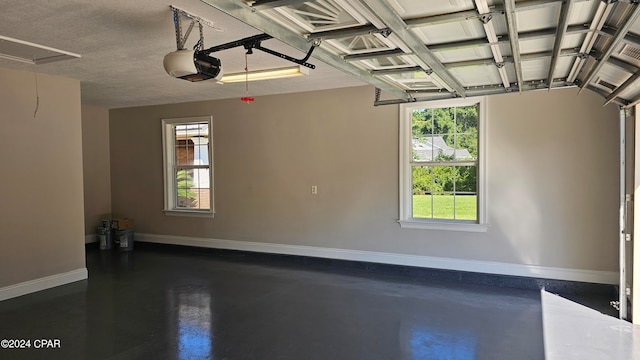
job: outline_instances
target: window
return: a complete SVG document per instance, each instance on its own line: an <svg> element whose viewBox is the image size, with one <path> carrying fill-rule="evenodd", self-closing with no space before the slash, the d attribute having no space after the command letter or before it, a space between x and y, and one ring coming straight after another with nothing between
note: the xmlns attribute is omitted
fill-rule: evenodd
<svg viewBox="0 0 640 360"><path fill-rule="evenodd" d="M483 130L485 106L485 100L477 98L420 103L402 104L400 110L400 223L403 228L472 231L486 231L485 210L484 171Z"/></svg>
<svg viewBox="0 0 640 360"><path fill-rule="evenodd" d="M213 169L211 165L213 157L211 131L213 119L209 116L184 118L163 119L162 124L165 196L164 201L164 212L169 215L213 216Z"/></svg>

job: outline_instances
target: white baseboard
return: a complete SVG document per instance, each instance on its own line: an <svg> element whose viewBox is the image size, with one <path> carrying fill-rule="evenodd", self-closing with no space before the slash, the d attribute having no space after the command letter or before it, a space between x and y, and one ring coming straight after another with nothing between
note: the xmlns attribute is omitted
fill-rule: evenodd
<svg viewBox="0 0 640 360"><path fill-rule="evenodd" d="M88 278L88 272L86 268L79 269L64 273L49 276L24 282L0 288L0 301L20 296L55 287L78 281L84 280Z"/></svg>
<svg viewBox="0 0 640 360"><path fill-rule="evenodd" d="M606 284L616 284L619 279L618 272L548 267L542 266L447 258L366 251L293 245L239 241L141 233L135 233L135 241L234 250L304 256L399 265L492 274L584 282Z"/></svg>
<svg viewBox="0 0 640 360"><path fill-rule="evenodd" d="M85 235L85 244L87 244L91 243L98 242L98 239L97 234L88 234L90 235Z"/></svg>

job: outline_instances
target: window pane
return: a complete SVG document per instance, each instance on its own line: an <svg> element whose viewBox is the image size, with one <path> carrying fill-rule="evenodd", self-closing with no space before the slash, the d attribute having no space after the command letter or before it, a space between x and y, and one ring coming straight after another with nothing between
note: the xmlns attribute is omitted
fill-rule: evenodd
<svg viewBox="0 0 640 360"><path fill-rule="evenodd" d="M176 194L176 206L179 208L192 208L196 206L196 198L197 194L191 189L194 187L193 178L193 170L186 170L182 169L175 172Z"/></svg>
<svg viewBox="0 0 640 360"><path fill-rule="evenodd" d="M433 196L434 210L434 219L439 219L454 220L454 196L448 192L444 194L438 194Z"/></svg>
<svg viewBox="0 0 640 360"><path fill-rule="evenodd" d="M412 111L412 133L417 136L422 135L428 135L433 134L433 124L432 109L421 109Z"/></svg>
<svg viewBox="0 0 640 360"><path fill-rule="evenodd" d="M477 166L461 166L456 168L457 173L455 181L456 185L455 214L455 218L459 220L477 220Z"/></svg>
<svg viewBox="0 0 640 360"><path fill-rule="evenodd" d="M455 108L440 108L436 109L433 109L434 134L450 134L455 132L454 119L455 121Z"/></svg>
<svg viewBox="0 0 640 360"><path fill-rule="evenodd" d="M431 194L433 185L432 183L433 179L432 168L427 166L417 166L412 168L412 174L413 194Z"/></svg>
<svg viewBox="0 0 640 360"><path fill-rule="evenodd" d="M414 194L413 197L412 210L413 218L426 218L431 219L432 217L433 201L433 197L429 194Z"/></svg>
<svg viewBox="0 0 640 360"><path fill-rule="evenodd" d="M432 189L433 183L432 168L425 166L412 167L413 196L412 197L412 217L417 218L432 218L432 210L433 206L432 199Z"/></svg>
<svg viewBox="0 0 640 360"><path fill-rule="evenodd" d="M412 159L415 161L431 161L437 156L437 152L434 153L433 135L415 135L412 139Z"/></svg>
<svg viewBox="0 0 640 360"><path fill-rule="evenodd" d="M476 160L478 157L478 143L477 139L478 135L476 129L475 132L461 133L456 134L456 142L457 144L455 152L455 160Z"/></svg>
<svg viewBox="0 0 640 360"><path fill-rule="evenodd" d="M477 195L456 195L455 200L455 216L456 220L477 220Z"/></svg>
<svg viewBox="0 0 640 360"><path fill-rule="evenodd" d="M175 158L176 165L193 165L193 158L194 154L193 147L193 143L189 140L176 140L175 150L175 154L176 160Z"/></svg>
<svg viewBox="0 0 640 360"><path fill-rule="evenodd" d="M478 105L460 107L456 107L456 130L458 133L462 133L469 132L472 128L477 132L478 124Z"/></svg>
<svg viewBox="0 0 640 360"><path fill-rule="evenodd" d="M434 166L432 171L433 173L433 180L434 184L432 188L433 188L433 193L438 194L444 194L445 192L449 193L454 191L455 171L454 166Z"/></svg>
<svg viewBox="0 0 640 360"><path fill-rule="evenodd" d="M209 165L209 132L207 123L196 123L192 124L176 125L175 130L175 163L178 165Z"/></svg>
<svg viewBox="0 0 640 360"><path fill-rule="evenodd" d="M432 142L434 150L434 161L451 161L455 159L455 134L451 133L443 134L433 137Z"/></svg>
<svg viewBox="0 0 640 360"><path fill-rule="evenodd" d="M201 209L205 210L210 208L210 184L209 169L192 169L188 170L182 169L176 171L176 203L178 208L182 208Z"/></svg>
<svg viewBox="0 0 640 360"><path fill-rule="evenodd" d="M209 159L208 155L209 151L209 144L208 137L200 136L196 137L189 138L193 145L194 148L193 153L193 164L198 165L209 165Z"/></svg>
<svg viewBox="0 0 640 360"><path fill-rule="evenodd" d="M455 189L457 194L470 194L474 195L477 194L477 166L457 166L456 169L455 185Z"/></svg>
<svg viewBox="0 0 640 360"><path fill-rule="evenodd" d="M461 160L474 160L478 158L478 105L472 105L474 106L458 107L456 109L456 130L457 136L456 149L458 149L456 153L456 159Z"/></svg>
<svg viewBox="0 0 640 360"><path fill-rule="evenodd" d="M194 207L200 209L209 209L210 203L210 184L209 169L193 169L194 179L194 185L191 190L196 195Z"/></svg>

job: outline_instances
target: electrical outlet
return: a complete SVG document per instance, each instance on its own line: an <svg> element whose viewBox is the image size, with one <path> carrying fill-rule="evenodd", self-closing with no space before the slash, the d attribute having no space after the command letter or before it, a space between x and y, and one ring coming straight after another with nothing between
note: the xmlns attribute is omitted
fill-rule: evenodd
<svg viewBox="0 0 640 360"><path fill-rule="evenodd" d="M318 187L316 185L312 185L311 188L311 194L316 195L317 195L318 191Z"/></svg>

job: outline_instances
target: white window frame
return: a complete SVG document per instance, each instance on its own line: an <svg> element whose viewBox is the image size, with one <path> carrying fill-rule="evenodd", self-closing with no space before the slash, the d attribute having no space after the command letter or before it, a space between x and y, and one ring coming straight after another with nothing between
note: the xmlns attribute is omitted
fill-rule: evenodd
<svg viewBox="0 0 640 360"><path fill-rule="evenodd" d="M487 155L485 145L487 122L487 102L485 97L477 98L453 99L425 102L418 102L401 104L399 114L399 222L401 228L414 229L461 231L474 232L486 232L488 228L487 215L486 162ZM415 109L456 107L470 106L479 103L478 120L478 165L477 169L478 186L477 190L478 202L478 222L460 220L428 219L412 217L412 168L411 164L412 134L412 113Z"/></svg>
<svg viewBox="0 0 640 360"><path fill-rule="evenodd" d="M207 217L214 217L214 178L213 129L212 116L199 116L195 117L189 117L162 119L163 168L164 186L164 207L163 211L165 215L180 216ZM176 125L181 125L208 122L209 140L208 152L209 164L210 208L205 210L180 208L176 207L175 198L176 186L173 171L175 164L175 145L174 145Z"/></svg>

